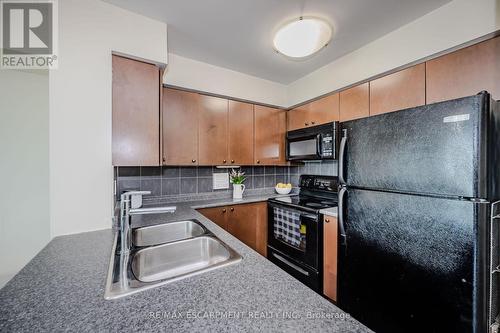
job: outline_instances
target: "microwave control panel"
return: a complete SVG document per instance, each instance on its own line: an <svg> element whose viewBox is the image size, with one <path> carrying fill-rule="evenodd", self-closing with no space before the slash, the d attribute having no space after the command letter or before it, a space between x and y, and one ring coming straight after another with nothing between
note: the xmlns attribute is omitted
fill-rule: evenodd
<svg viewBox="0 0 500 333"><path fill-rule="evenodd" d="M323 133L321 137L321 156L324 157L332 157L333 155L333 148L334 142L332 133Z"/></svg>

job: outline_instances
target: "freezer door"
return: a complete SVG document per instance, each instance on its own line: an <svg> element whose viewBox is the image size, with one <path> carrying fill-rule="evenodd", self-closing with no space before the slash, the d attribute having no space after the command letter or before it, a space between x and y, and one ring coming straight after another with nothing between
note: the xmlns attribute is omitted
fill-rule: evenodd
<svg viewBox="0 0 500 333"><path fill-rule="evenodd" d="M347 122L342 124L343 137L339 154L339 177L346 185L361 188L376 189L459 197L492 199L492 193L488 193L487 184L492 182L488 180L488 173L492 177L499 174L498 167L492 166L492 171L488 172L488 163L493 163L496 155L487 148L488 136L500 148L500 143L491 133L496 129L491 125L496 119L490 119L490 98L488 94L484 93L478 95Z"/></svg>
<svg viewBox="0 0 500 333"><path fill-rule="evenodd" d="M377 332L484 332L488 319L488 293L489 287L488 260L489 256L488 239L488 219L489 204L447 199L362 190L348 189L339 206L343 214L339 214L339 222L344 230L345 238L340 240L338 303L341 308Z"/></svg>

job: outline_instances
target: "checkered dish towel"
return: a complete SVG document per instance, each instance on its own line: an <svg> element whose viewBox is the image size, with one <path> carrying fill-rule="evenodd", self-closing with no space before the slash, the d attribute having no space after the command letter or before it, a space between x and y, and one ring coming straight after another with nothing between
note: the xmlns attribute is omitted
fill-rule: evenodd
<svg viewBox="0 0 500 333"><path fill-rule="evenodd" d="M282 240L292 245L292 246L299 247L301 242L300 225L301 227L300 213L290 210L286 210L279 208L274 207L274 237Z"/></svg>

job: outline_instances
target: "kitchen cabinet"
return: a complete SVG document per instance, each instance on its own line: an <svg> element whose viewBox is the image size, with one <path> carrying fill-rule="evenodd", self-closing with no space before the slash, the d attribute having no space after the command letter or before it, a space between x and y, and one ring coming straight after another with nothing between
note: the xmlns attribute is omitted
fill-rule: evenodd
<svg viewBox="0 0 500 333"><path fill-rule="evenodd" d="M426 64L426 91L428 104L441 101L473 95L485 90L491 93L494 99L500 99L500 36L445 55L429 61Z"/></svg>
<svg viewBox="0 0 500 333"><path fill-rule="evenodd" d="M344 90L339 93L339 114L341 122L351 120L367 117L369 116L369 83L364 83L348 89Z"/></svg>
<svg viewBox="0 0 500 333"><path fill-rule="evenodd" d="M309 117L310 103L303 105L288 111L287 115L288 127L287 125L289 131L298 129L303 128L309 125Z"/></svg>
<svg viewBox="0 0 500 333"><path fill-rule="evenodd" d="M337 218L325 215L324 217L323 238L324 249L323 260L323 287L324 295L335 301L337 300L337 269L338 247L338 223Z"/></svg>
<svg viewBox="0 0 500 333"><path fill-rule="evenodd" d="M229 130L228 144L229 154L228 159L230 164L241 165L252 165L254 161L254 106L251 104L229 100L228 116Z"/></svg>
<svg viewBox="0 0 500 333"><path fill-rule="evenodd" d="M399 110L412 107L420 106L425 104L425 64L420 64L377 79L370 82L369 87L370 91L369 95L370 103L369 109L370 115L376 115Z"/></svg>
<svg viewBox="0 0 500 333"><path fill-rule="evenodd" d="M310 119L310 125L316 125L323 124L339 120L339 95L340 94L337 93L324 97L310 103L309 115Z"/></svg>
<svg viewBox="0 0 500 333"><path fill-rule="evenodd" d="M214 207L212 208L208 208L198 209L198 212L212 221L224 229L227 230L227 207Z"/></svg>
<svg viewBox="0 0 500 333"><path fill-rule="evenodd" d="M162 137L163 143L162 148L163 152L162 157L162 161L164 165L198 165L198 126L199 104L199 95L196 93L172 89L163 88L162 109Z"/></svg>
<svg viewBox="0 0 500 333"><path fill-rule="evenodd" d="M226 230L241 241L265 257L267 253L267 202L258 202L256 203L233 205L220 207L199 209L198 211L203 215Z"/></svg>
<svg viewBox="0 0 500 333"><path fill-rule="evenodd" d="M282 165L286 164L285 151L286 119L286 111L265 106L255 105L254 108L255 130L254 146L255 148L255 165Z"/></svg>
<svg viewBox="0 0 500 333"><path fill-rule="evenodd" d="M200 101L198 136L198 155L199 165L226 165L228 162L228 146L227 142L228 134L228 100L226 99L204 95L199 95Z"/></svg>
<svg viewBox="0 0 500 333"><path fill-rule="evenodd" d="M288 113L288 130L293 130L311 126L313 126L339 120L339 94L335 93L291 110Z"/></svg>
<svg viewBox="0 0 500 333"><path fill-rule="evenodd" d="M112 60L112 162L114 166L155 166L160 164L160 135L159 131L160 123L160 69L154 65L113 55Z"/></svg>

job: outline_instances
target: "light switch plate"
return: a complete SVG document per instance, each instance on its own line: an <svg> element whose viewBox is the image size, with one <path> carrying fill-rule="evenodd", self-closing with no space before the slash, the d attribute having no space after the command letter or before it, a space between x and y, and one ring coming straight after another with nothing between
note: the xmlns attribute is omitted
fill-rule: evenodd
<svg viewBox="0 0 500 333"><path fill-rule="evenodd" d="M229 174L226 172L222 173L213 173L213 188L214 190L221 189L228 189L229 187Z"/></svg>

